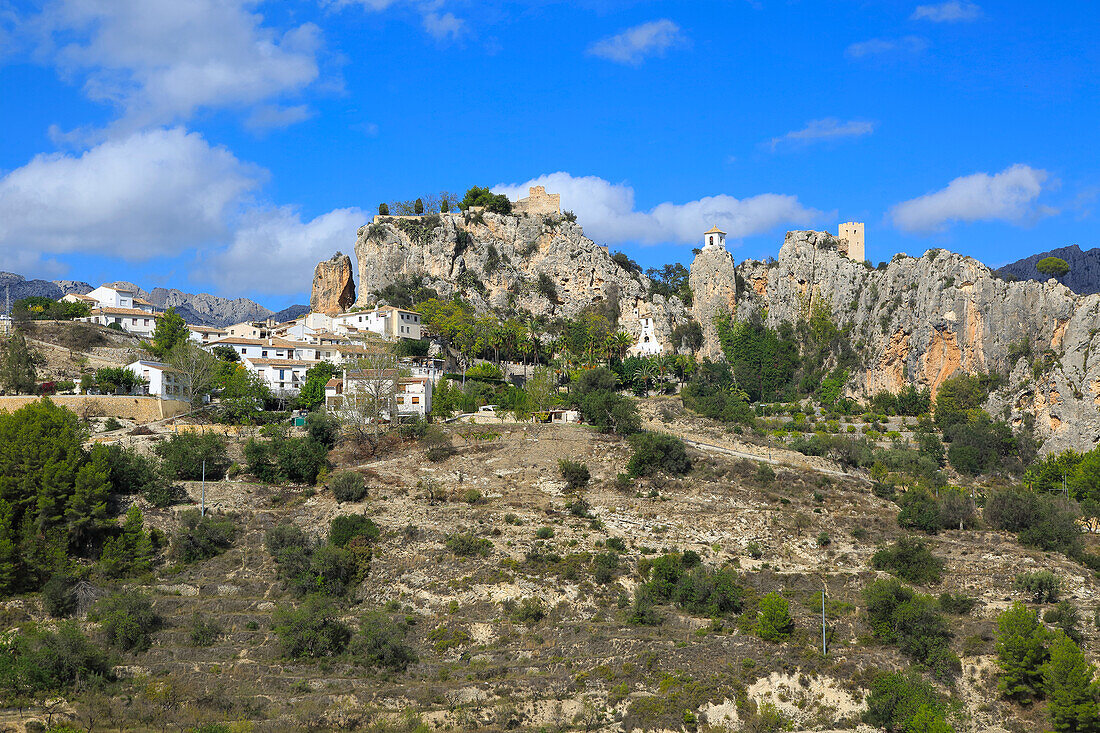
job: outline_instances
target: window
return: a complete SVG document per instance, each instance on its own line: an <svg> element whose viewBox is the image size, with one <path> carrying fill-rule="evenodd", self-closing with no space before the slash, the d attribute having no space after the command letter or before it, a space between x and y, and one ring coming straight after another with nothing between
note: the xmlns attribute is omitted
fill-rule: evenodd
<svg viewBox="0 0 1100 733"><path fill-rule="evenodd" d="M285 370L281 369L279 371L279 379L282 380L285 378L284 374Z"/></svg>
<svg viewBox="0 0 1100 733"><path fill-rule="evenodd" d="M261 355L264 359L265 358L268 356L268 352L265 350L263 350Z"/></svg>
<svg viewBox="0 0 1100 733"><path fill-rule="evenodd" d="M418 396L414 396L411 398L412 404L419 404L420 399Z"/></svg>

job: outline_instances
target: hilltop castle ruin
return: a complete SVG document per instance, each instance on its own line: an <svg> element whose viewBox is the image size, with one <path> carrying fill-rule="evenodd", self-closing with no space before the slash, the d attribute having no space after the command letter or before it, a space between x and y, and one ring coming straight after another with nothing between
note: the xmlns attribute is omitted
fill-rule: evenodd
<svg viewBox="0 0 1100 733"><path fill-rule="evenodd" d="M513 202L513 212L517 214L526 214L536 216L560 213L560 194L548 194L544 186L530 186L528 197Z"/></svg>

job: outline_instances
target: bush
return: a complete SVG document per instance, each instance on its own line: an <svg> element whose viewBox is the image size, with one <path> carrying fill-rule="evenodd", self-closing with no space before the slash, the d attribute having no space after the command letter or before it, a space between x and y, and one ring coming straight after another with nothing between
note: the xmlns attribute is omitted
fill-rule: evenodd
<svg viewBox="0 0 1100 733"><path fill-rule="evenodd" d="M619 555L614 551L597 554L593 559L594 571L594 579L598 584L605 585L611 583L615 578L616 573L619 567Z"/></svg>
<svg viewBox="0 0 1100 733"><path fill-rule="evenodd" d="M358 633L352 641L349 650L358 663L364 666L400 672L406 670L409 665L418 661L415 650L405 642L409 628L407 623L394 620L388 615L378 610L370 613L362 619Z"/></svg>
<svg viewBox="0 0 1100 733"><path fill-rule="evenodd" d="M73 689L77 683L88 684L110 677L110 667L108 655L82 633L77 625L70 621L60 622L55 632L33 628L0 636L0 687L9 705L17 699L25 699L28 694L54 694Z"/></svg>
<svg viewBox="0 0 1100 733"><path fill-rule="evenodd" d="M191 646L202 647L211 645L223 634L223 630L216 620L208 619L198 612L194 612L189 629L189 638Z"/></svg>
<svg viewBox="0 0 1100 733"><path fill-rule="evenodd" d="M513 619L520 623L529 624L537 623L545 617L546 613L542 603L538 598L528 597L520 601L512 615Z"/></svg>
<svg viewBox="0 0 1100 733"><path fill-rule="evenodd" d="M930 714L942 719L946 708L936 690L914 673L904 674L896 672L879 674L873 681L867 701L868 709L863 715L864 722L877 728L883 728L889 733L897 733L921 731L925 733L947 733L952 730L946 723L938 727L927 726L915 729L911 725L917 718L925 718Z"/></svg>
<svg viewBox="0 0 1100 733"><path fill-rule="evenodd" d="M261 481L267 483L290 482L310 485L315 484L320 473L330 467L327 457L328 450L325 445L310 437L300 438L275 437L269 442L250 439L243 449L249 472Z"/></svg>
<svg viewBox="0 0 1100 733"><path fill-rule="evenodd" d="M448 536L445 540L445 546L457 556L473 556L477 555L488 556L492 549L493 545L490 540L483 538L478 538L470 534L460 534L456 533Z"/></svg>
<svg viewBox="0 0 1100 733"><path fill-rule="evenodd" d="M203 517L198 510L187 510L180 515L180 529L173 535L171 551L175 560L185 563L197 562L216 556L231 547L237 532L237 528L233 518L228 516L209 514Z"/></svg>
<svg viewBox="0 0 1100 733"><path fill-rule="evenodd" d="M363 476L355 471L347 470L335 473L328 482L334 497L338 502L359 502L367 495L367 487Z"/></svg>
<svg viewBox="0 0 1100 733"><path fill-rule="evenodd" d="M353 539L363 538L369 543L375 543L380 536L380 527L371 519L363 515L342 515L334 518L330 523L329 542L333 545L339 547L346 547Z"/></svg>
<svg viewBox="0 0 1100 733"><path fill-rule="evenodd" d="M1076 644L1082 644L1083 638L1080 628L1080 613L1076 605L1069 601L1064 600L1057 603L1055 607L1047 610L1043 616L1043 620L1061 630Z"/></svg>
<svg viewBox="0 0 1100 733"><path fill-rule="evenodd" d="M954 615L968 615L977 604L977 599L968 596L962 593L957 594L953 594L949 592L943 592L939 597L939 608L946 613Z"/></svg>
<svg viewBox="0 0 1100 733"><path fill-rule="evenodd" d="M42 591L43 604L49 615L55 618L67 618L75 612L77 607L77 600L74 593L75 582L73 578L63 573L55 573L44 585Z"/></svg>
<svg viewBox="0 0 1100 733"><path fill-rule="evenodd" d="M536 538L542 540L550 539L554 537L555 533L553 528L548 526L544 526L537 529L535 535Z"/></svg>
<svg viewBox="0 0 1100 733"><path fill-rule="evenodd" d="M764 640L776 642L788 639L794 629L794 624L789 612L789 602L777 594L773 592L766 595L761 599L759 607L759 615L756 628L757 634Z"/></svg>
<svg viewBox="0 0 1100 733"><path fill-rule="evenodd" d="M657 600L651 587L648 583L635 587L633 607L627 617L627 622L633 625L654 626L660 625L663 619L656 610Z"/></svg>
<svg viewBox="0 0 1100 733"><path fill-rule="evenodd" d="M946 681L957 675L961 668L958 658L950 651L950 641L953 636L948 621L937 612L937 603L932 597L915 593L895 579L874 581L864 588L863 594L873 635L880 641L897 644L902 652L917 662L928 666L936 677Z"/></svg>
<svg viewBox="0 0 1100 733"><path fill-rule="evenodd" d="M131 591L126 591L113 594L95 604L89 616L90 619L99 623L99 627L110 645L126 651L142 651L149 648L151 641L151 634L159 628L160 619L153 609L151 601L147 595Z"/></svg>
<svg viewBox="0 0 1100 733"><path fill-rule="evenodd" d="M1059 579L1052 571L1035 571L1018 574L1014 580L1014 586L1017 591L1027 593L1035 603L1049 603L1057 601L1061 584Z"/></svg>
<svg viewBox="0 0 1100 733"><path fill-rule="evenodd" d="M560 475L566 481L568 490L572 492L578 492L584 489L587 485L590 479L590 473L586 464L568 459L560 459L558 463Z"/></svg>
<svg viewBox="0 0 1100 733"><path fill-rule="evenodd" d="M230 464L225 438L216 434L180 433L171 436L168 440L156 444L153 451L163 459L164 468L169 475L179 480L200 480L203 476L203 463L205 459L205 475L207 480L219 480L223 479Z"/></svg>
<svg viewBox="0 0 1100 733"><path fill-rule="evenodd" d="M901 508L897 518L898 523L902 528L917 529L933 535L941 529L941 521L939 501L929 490L922 488L915 488L906 492L899 498L898 503Z"/></svg>
<svg viewBox="0 0 1100 733"><path fill-rule="evenodd" d="M691 468L691 461L687 454L684 442L675 436L662 433L640 433L630 438L634 452L627 465L627 471L634 476L651 475L660 471L675 475L686 474Z"/></svg>
<svg viewBox="0 0 1100 733"><path fill-rule="evenodd" d="M921 540L909 537L903 537L894 544L879 550L872 556L871 566L877 570L883 570L909 582L924 584L940 582L945 562L932 554Z"/></svg>
<svg viewBox="0 0 1100 733"><path fill-rule="evenodd" d="M274 628L285 656L292 658L319 658L337 656L345 650L351 637L351 631L339 618L334 603L323 597L314 595L308 597L297 607L278 606L273 615Z"/></svg>

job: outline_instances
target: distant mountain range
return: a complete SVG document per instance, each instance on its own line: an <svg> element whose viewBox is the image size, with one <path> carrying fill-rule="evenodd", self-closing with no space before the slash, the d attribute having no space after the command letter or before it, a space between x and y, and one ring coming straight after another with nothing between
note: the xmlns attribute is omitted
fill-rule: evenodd
<svg viewBox="0 0 1100 733"><path fill-rule="evenodd" d="M1035 264L1046 257L1057 257L1066 261L1070 268L1070 272L1059 281L1078 294L1091 294L1100 292L1100 248L1094 248L1083 252L1077 244L1068 246L1051 250L1028 257L999 268L997 272L1003 275L1010 274L1021 280L1026 279L1044 281L1050 277L1038 272Z"/></svg>
<svg viewBox="0 0 1100 733"><path fill-rule="evenodd" d="M264 320L272 316L279 322L290 320L310 311L308 305L293 305L277 313L251 300L243 298L229 299L204 293L192 294L175 289L157 288L148 292L133 283L119 281L107 285L125 287L135 290L137 295L162 308L174 307L188 324L222 327L250 320ZM80 281L50 281L37 279L28 280L21 275L0 271L0 310L6 310L6 304L3 299L10 296L11 304L25 297L38 296L47 297L56 300L69 293L85 294L94 289L93 285Z"/></svg>

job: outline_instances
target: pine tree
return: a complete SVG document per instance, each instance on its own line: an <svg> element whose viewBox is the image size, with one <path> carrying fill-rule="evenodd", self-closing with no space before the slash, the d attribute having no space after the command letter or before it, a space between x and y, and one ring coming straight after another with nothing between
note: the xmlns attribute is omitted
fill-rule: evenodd
<svg viewBox="0 0 1100 733"><path fill-rule="evenodd" d="M14 591L18 575L19 556L17 538L18 534L15 511L10 503L0 500L0 594L5 596Z"/></svg>
<svg viewBox="0 0 1100 733"><path fill-rule="evenodd" d="M381 216L388 216L390 212L387 203L380 203L378 209L378 214Z"/></svg>
<svg viewBox="0 0 1100 733"><path fill-rule="evenodd" d="M68 499L65 515L69 536L70 547L77 551L84 550L107 524L107 502L110 490L109 473L105 452L98 452L77 471L72 495Z"/></svg>
<svg viewBox="0 0 1100 733"><path fill-rule="evenodd" d="M17 332L4 344L0 344L0 385L8 392L34 394L37 379L36 366L39 360L38 356L29 349L22 334Z"/></svg>
<svg viewBox="0 0 1100 733"><path fill-rule="evenodd" d="M1099 690L1095 680L1095 667L1088 663L1080 649L1068 636L1059 631L1051 645L1049 659L1042 667L1043 682L1053 729L1059 733L1093 733L1100 730L1100 713L1097 702Z"/></svg>
<svg viewBox="0 0 1100 733"><path fill-rule="evenodd" d="M187 341L190 337L190 332L185 321L176 311L174 307L169 307L163 315L157 322L153 335L150 350L159 358L164 358L176 345Z"/></svg>
<svg viewBox="0 0 1100 733"><path fill-rule="evenodd" d="M942 713L932 706L925 704L920 707L915 715L906 726L905 733L955 733L955 729L947 722Z"/></svg>
<svg viewBox="0 0 1100 733"><path fill-rule="evenodd" d="M1029 610L1021 603L1017 602L997 617L998 632L996 645L998 661L1003 673L997 687L1005 695L1023 702L1029 701L1041 693L1042 665L1046 661L1048 633L1039 621L1037 613Z"/></svg>
<svg viewBox="0 0 1100 733"><path fill-rule="evenodd" d="M425 209L423 201L421 198L417 198L414 203L414 214L419 215L423 214Z"/></svg>
<svg viewBox="0 0 1100 733"><path fill-rule="evenodd" d="M143 515L137 505L133 504L128 510L123 525L123 536L126 540L127 549L132 559L132 570L136 573L144 573L151 569L154 550L151 537L144 529Z"/></svg>

